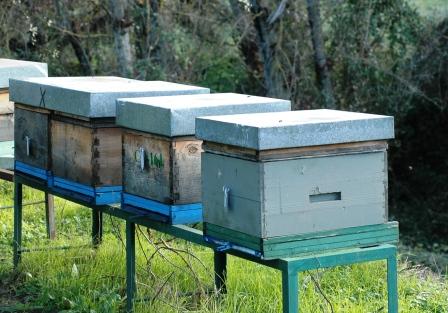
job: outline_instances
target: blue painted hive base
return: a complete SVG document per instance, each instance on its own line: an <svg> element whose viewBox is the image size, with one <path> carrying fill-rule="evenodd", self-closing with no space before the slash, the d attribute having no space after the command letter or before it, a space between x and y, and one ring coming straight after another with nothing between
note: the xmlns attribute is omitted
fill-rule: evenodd
<svg viewBox="0 0 448 313"><path fill-rule="evenodd" d="M91 203L97 205L107 205L111 204L120 203L122 190L122 186L108 186L94 187L78 183L55 176L52 180L52 187L60 192L69 194L72 196Z"/></svg>
<svg viewBox="0 0 448 313"><path fill-rule="evenodd" d="M141 197L126 193L123 193L122 204L123 207L127 206L136 208L147 211L149 213L154 213L166 218L165 222L175 225L176 224L190 224L200 222L202 222L202 203L198 203L178 205L171 205L160 203L160 202Z"/></svg>
<svg viewBox="0 0 448 313"><path fill-rule="evenodd" d="M38 179L46 181L48 186L51 186L52 179L52 175L50 171L33 166L27 164L16 160L14 163L14 171L20 172Z"/></svg>
<svg viewBox="0 0 448 313"><path fill-rule="evenodd" d="M204 223L204 230L205 240L218 245L218 251L236 250L256 256L266 260L271 259L284 258L310 254L334 250L375 246L383 244L397 244L399 237L398 222L388 222L388 223L347 228L330 231L302 234L291 236L287 236L267 238L260 238L213 224L208 223Z"/></svg>

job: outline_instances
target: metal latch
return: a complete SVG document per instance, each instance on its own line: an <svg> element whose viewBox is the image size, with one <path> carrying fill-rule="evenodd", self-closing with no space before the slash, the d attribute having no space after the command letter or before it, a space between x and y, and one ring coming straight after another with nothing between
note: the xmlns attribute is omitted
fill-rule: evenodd
<svg viewBox="0 0 448 313"><path fill-rule="evenodd" d="M27 136L25 136L26 146L26 155L29 156L30 156L30 150L31 138Z"/></svg>
<svg viewBox="0 0 448 313"><path fill-rule="evenodd" d="M223 186L224 200L224 208L226 209L230 209L230 191L231 191L230 187L226 186Z"/></svg>
<svg viewBox="0 0 448 313"><path fill-rule="evenodd" d="M143 147L141 147L139 148L140 160L140 167L142 171L144 170L145 166L145 151Z"/></svg>

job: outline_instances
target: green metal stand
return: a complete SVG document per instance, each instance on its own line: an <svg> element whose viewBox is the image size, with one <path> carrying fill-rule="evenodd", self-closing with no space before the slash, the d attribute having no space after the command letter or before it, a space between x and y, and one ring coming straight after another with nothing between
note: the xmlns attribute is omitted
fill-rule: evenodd
<svg viewBox="0 0 448 313"><path fill-rule="evenodd" d="M111 206L96 206L77 198L34 182L30 178L20 175L16 175L15 180L14 213L14 264L16 268L20 261L21 253L25 251L22 247L21 241L22 229L22 183L34 188L42 190L93 209L92 238L94 246L100 244L102 233L102 212L126 220L126 267L127 299L126 308L127 312L132 312L134 307L134 300L136 295L135 244L135 228L136 224L194 243L214 249L215 288L222 293L226 293L227 261L227 255L232 255L282 271L282 283L283 313L297 313L299 309L299 273L303 271L371 261L387 260L387 273L388 313L398 313L397 266L397 250L396 246L388 244L372 247L347 249L328 252L323 251L300 257L265 260L237 251L231 250L224 252L216 251L217 247L210 243L204 241L202 231L183 225L170 225L155 221L140 213Z"/></svg>
<svg viewBox="0 0 448 313"><path fill-rule="evenodd" d="M14 227L13 250L13 262L14 268L17 268L21 258L22 233L22 209L23 189L21 183L15 182L14 185Z"/></svg>

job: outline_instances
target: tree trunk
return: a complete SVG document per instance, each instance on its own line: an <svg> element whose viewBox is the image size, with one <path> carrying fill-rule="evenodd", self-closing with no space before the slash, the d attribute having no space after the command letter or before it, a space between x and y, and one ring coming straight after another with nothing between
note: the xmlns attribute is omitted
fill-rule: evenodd
<svg viewBox="0 0 448 313"><path fill-rule="evenodd" d="M254 25L257 35L258 43L258 47L263 64L263 69L264 85L267 96L277 96L277 89L276 82L274 78L274 73L273 64L275 49L275 34L272 34L267 21L269 15L267 9L261 6L258 0L250 0L250 10L253 16Z"/></svg>
<svg viewBox="0 0 448 313"><path fill-rule="evenodd" d="M67 40L72 46L74 50L76 56L79 62L83 75L91 75L93 74L88 53L83 47L78 37L75 35L70 22L68 19L66 11L68 4L65 0L54 0L56 11L59 18L59 26L63 31L63 41Z"/></svg>
<svg viewBox="0 0 448 313"><path fill-rule="evenodd" d="M263 73L264 67L261 58L255 30L251 17L246 15L246 11L242 6L243 4L238 0L229 0L230 5L235 19L235 33L241 38L236 38L238 45L246 66L249 77L249 81L257 90L262 89L263 85L262 78L263 80Z"/></svg>
<svg viewBox="0 0 448 313"><path fill-rule="evenodd" d="M119 69L120 75L124 77L133 77L133 58L131 46L130 41L129 29L132 24L129 17L129 9L128 0L110 0L109 3L112 16L112 26L113 30L115 47Z"/></svg>
<svg viewBox="0 0 448 313"><path fill-rule="evenodd" d="M324 100L326 108L334 109L336 107L330 74L327 63L322 35L322 32L320 16L319 0L307 0L307 9L312 41L314 52L316 75Z"/></svg>
<svg viewBox="0 0 448 313"><path fill-rule="evenodd" d="M160 45L158 33L159 23L158 15L159 13L159 0L144 0L144 1L136 3L137 7L134 30L136 35L136 56L138 60L148 59L160 61Z"/></svg>
<svg viewBox="0 0 448 313"><path fill-rule="evenodd" d="M278 5L277 9L270 15L267 7L260 5L260 0L250 0L249 2L255 29L257 36L257 43L263 66L264 87L266 91L266 95L271 97L286 98L290 96L286 87L286 83L283 78L279 68L276 68L275 57L276 59L277 43L278 33L275 26L279 22L284 11L288 0L282 0Z"/></svg>

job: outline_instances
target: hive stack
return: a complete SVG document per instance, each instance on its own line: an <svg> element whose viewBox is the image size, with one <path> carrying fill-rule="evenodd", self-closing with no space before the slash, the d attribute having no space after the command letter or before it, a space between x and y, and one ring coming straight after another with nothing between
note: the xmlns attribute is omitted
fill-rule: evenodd
<svg viewBox="0 0 448 313"><path fill-rule="evenodd" d="M222 244L224 248L235 248L268 259L341 248L369 246L398 240L398 224L393 222L388 223L387 200L387 140L394 137L393 117L329 110L311 110L285 113L250 114L197 118L196 123L196 137L204 141L202 160L202 184L204 219L204 231L207 239Z"/></svg>
<svg viewBox="0 0 448 313"><path fill-rule="evenodd" d="M195 118L199 116L282 111L290 111L290 101L237 94L227 93L226 94L190 95L171 97L162 97L123 99L118 100L117 109L117 124L126 128L123 135L123 205L155 213L152 217L174 224L184 224L202 221L201 186L201 141L195 138Z"/></svg>
<svg viewBox="0 0 448 313"><path fill-rule="evenodd" d="M108 204L120 201L122 186L121 166L122 162L121 143L121 129L115 125L116 107L116 99L126 97L157 96L202 93L208 93L209 89L157 81L146 82L115 77L58 77L56 78L36 78L21 80L11 80L10 99L14 101L16 110L15 119L15 170L42 180L49 185L71 193L95 204Z"/></svg>
<svg viewBox="0 0 448 313"><path fill-rule="evenodd" d="M9 79L17 79L31 77L48 77L47 64L34 62L22 61L7 59L0 59L0 141L4 141L13 140L14 135L13 118L14 107L13 103L9 102Z"/></svg>

